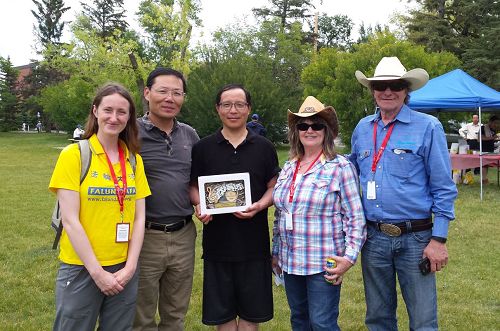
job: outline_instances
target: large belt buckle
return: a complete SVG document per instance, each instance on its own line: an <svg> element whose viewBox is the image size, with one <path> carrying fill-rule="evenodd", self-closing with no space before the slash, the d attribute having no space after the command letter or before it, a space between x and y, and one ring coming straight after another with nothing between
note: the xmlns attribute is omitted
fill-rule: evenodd
<svg viewBox="0 0 500 331"><path fill-rule="evenodd" d="M397 226L393 224L385 223L380 223L380 230L384 233L390 236L395 237L400 236L402 232L400 228Z"/></svg>

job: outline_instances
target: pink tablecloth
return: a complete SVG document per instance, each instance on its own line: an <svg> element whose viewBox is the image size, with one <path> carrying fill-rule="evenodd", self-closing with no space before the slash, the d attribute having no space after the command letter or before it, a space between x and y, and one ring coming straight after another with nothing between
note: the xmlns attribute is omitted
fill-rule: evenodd
<svg viewBox="0 0 500 331"><path fill-rule="evenodd" d="M475 168L480 167L480 155L468 154L450 154L452 169L459 169L457 170ZM489 165L492 166L500 166L500 155L496 154L488 154L482 156L483 162L483 166Z"/></svg>

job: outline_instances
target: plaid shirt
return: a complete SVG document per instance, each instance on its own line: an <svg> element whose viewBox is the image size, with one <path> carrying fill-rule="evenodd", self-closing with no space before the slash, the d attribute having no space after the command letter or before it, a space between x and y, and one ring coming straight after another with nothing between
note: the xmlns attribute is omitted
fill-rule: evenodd
<svg viewBox="0 0 500 331"><path fill-rule="evenodd" d="M342 156L338 156L328 162L323 156L316 164L296 182L296 187L292 203L289 203L290 186L296 166L296 160L286 162L280 174L273 192L273 199L276 210L273 231L273 256L278 256L280 268L289 274L300 275L310 275L323 272L326 258L334 255L343 257L354 264L366 237L366 225L359 193L356 173L353 165ZM293 230L286 230L285 217L287 211L293 213Z"/></svg>

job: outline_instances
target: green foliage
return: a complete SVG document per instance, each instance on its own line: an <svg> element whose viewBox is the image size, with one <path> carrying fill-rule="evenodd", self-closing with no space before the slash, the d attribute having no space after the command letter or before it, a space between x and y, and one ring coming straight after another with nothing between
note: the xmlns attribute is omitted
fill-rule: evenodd
<svg viewBox="0 0 500 331"><path fill-rule="evenodd" d="M82 2L83 14L88 20L88 26L93 30L103 39L113 37L115 37L115 30L122 31L127 30L128 24L125 20L124 0L93 0L91 5Z"/></svg>
<svg viewBox="0 0 500 331"><path fill-rule="evenodd" d="M143 0L140 4L138 14L140 24L146 33L145 36L145 50L146 60L162 66L172 67L180 70L186 75L189 71L190 52L188 49L193 24L199 25L198 13L200 9L198 0Z"/></svg>
<svg viewBox="0 0 500 331"><path fill-rule="evenodd" d="M336 49L324 48L310 65L303 70L302 79L306 95L313 95L325 104L334 106L338 114L340 125L340 135L345 145L350 145L350 138L355 127L361 118L374 112L374 102L369 90L358 83L354 75L356 70L360 70L369 77L373 76L374 69L383 56L397 56L408 70L418 67L426 69L431 77L437 76L453 69L459 65L459 60L453 55L447 52L433 53L427 53L423 46L416 46L409 42L397 40L395 36L389 33L377 34L367 42L355 46L355 51L351 53L342 52Z"/></svg>
<svg viewBox="0 0 500 331"><path fill-rule="evenodd" d="M349 49L353 42L351 39L351 34L354 23L347 15L339 15L329 16L325 13L324 13L318 17L318 48L325 47L336 47L345 50ZM314 26L309 26L312 31Z"/></svg>
<svg viewBox="0 0 500 331"><path fill-rule="evenodd" d="M185 108L182 113L183 119L195 127L200 135L204 136L213 132L220 124L215 111L215 97L218 90L223 86L229 83L239 83L244 85L250 92L252 96L252 113L258 113L268 133L267 137L275 142L280 142L286 137L286 109L297 109L301 102L302 90L300 83L300 74L305 65L309 64L311 53L310 47L302 43L302 32L299 24L292 24L289 32L281 32L279 20L275 20L264 22L258 30L246 29L240 26L228 27L216 33L212 46L205 46L198 50L198 57L201 63L189 74L188 89L188 97Z"/></svg>
<svg viewBox="0 0 500 331"><path fill-rule="evenodd" d="M19 109L18 100L17 82L18 72L12 65L10 58L5 59L0 56L0 131L7 131L16 129L18 127L17 118L17 113Z"/></svg>
<svg viewBox="0 0 500 331"><path fill-rule="evenodd" d="M58 44L63 32L64 28L66 22L62 21L62 15L71 7L64 7L64 0L32 0L36 7L36 11L31 9L31 11L37 22L35 26L35 32L39 41L45 49L49 45L54 44Z"/></svg>
<svg viewBox="0 0 500 331"><path fill-rule="evenodd" d="M45 87L37 101L43 107L46 114L50 116L58 129L72 131L77 123L84 123L88 114L93 96L98 87L110 81L114 81L120 83L130 90L134 97L136 105L140 105L142 91L137 91L136 86L135 74L129 62L128 53L133 51L137 46L132 40L126 41L121 39L109 38L104 41L96 33L91 31L74 29L74 39L67 49L70 56L59 55L52 57L51 66L60 72L64 72L67 78L62 82ZM141 112L141 107L137 106L138 111Z"/></svg>
<svg viewBox="0 0 500 331"><path fill-rule="evenodd" d="M289 26L289 20L302 22L304 19L313 16L309 12L313 7L313 1L307 0L270 0L271 7L253 8L252 10L255 16L265 19L269 19L278 18L280 21L280 25L282 30Z"/></svg>
<svg viewBox="0 0 500 331"><path fill-rule="evenodd" d="M411 11L409 16L404 16L400 18L409 40L425 46L429 51L449 51L458 56L463 61L463 68L475 77L496 89L500 89L500 64L498 40L500 21L500 2L487 0L466 1L462 0L417 0L421 7Z"/></svg>

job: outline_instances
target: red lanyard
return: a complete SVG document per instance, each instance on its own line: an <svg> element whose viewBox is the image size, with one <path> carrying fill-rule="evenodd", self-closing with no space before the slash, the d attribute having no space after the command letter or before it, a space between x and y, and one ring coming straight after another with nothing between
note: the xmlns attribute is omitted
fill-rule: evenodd
<svg viewBox="0 0 500 331"><path fill-rule="evenodd" d="M122 177L123 188L120 188L119 183L112 164L107 154L105 152L110 171L110 173L113 180L118 201L120 208L120 212L123 217L124 203L124 199L126 195L127 187L126 169L124 153L120 145L118 145L119 157L120 164Z"/></svg>
<svg viewBox="0 0 500 331"><path fill-rule="evenodd" d="M300 158L297 162L290 188L289 199L290 204L293 200L293 198L295 190L295 183L297 175L300 165ZM309 166L304 173L307 173L317 161L323 153L322 150Z"/></svg>
<svg viewBox="0 0 500 331"><path fill-rule="evenodd" d="M390 126L382 143L376 155L375 153L374 155L371 169L373 174L374 172L375 174L377 164L378 164L386 147L393 130L395 123L394 121ZM374 152L376 149L377 133L378 119L374 124L373 136L374 146Z"/></svg>

